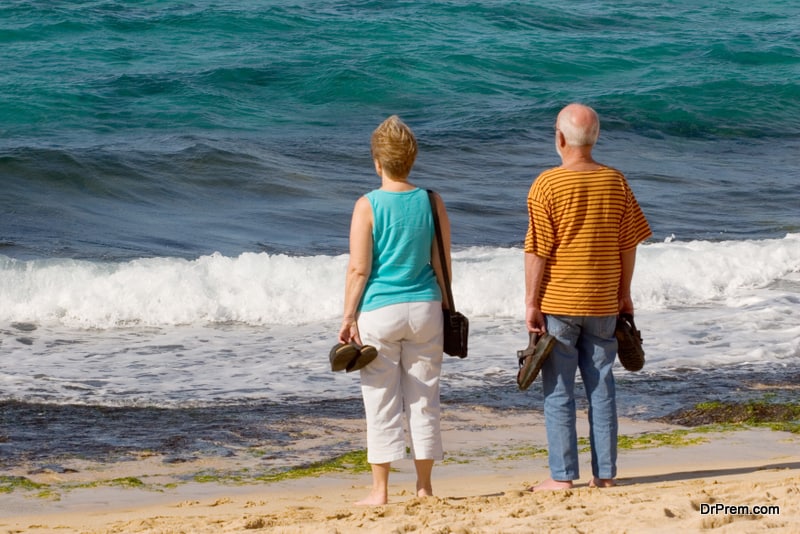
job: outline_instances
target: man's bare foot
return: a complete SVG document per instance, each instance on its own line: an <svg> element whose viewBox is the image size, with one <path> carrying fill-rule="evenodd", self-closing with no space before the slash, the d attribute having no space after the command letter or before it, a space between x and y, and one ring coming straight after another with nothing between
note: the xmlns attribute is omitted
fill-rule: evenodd
<svg viewBox="0 0 800 534"><path fill-rule="evenodd" d="M388 495L381 493L371 492L366 498L362 500L355 503L358 506L377 506L384 505L388 503Z"/></svg>
<svg viewBox="0 0 800 534"><path fill-rule="evenodd" d="M614 479L601 479L595 477L590 481L589 486L591 488L604 488L613 487L617 485Z"/></svg>
<svg viewBox="0 0 800 534"><path fill-rule="evenodd" d="M433 492L431 488L418 488L417 491L417 497L429 497L433 496Z"/></svg>
<svg viewBox="0 0 800 534"><path fill-rule="evenodd" d="M534 492L543 491L547 491L562 490L571 489L573 485L572 481L559 481L551 479L547 479L547 480L538 485L528 488L528 490Z"/></svg>

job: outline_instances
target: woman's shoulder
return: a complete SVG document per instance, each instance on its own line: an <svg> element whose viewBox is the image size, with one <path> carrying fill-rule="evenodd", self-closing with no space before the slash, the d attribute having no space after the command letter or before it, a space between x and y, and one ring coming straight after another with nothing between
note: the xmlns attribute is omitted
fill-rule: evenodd
<svg viewBox="0 0 800 534"><path fill-rule="evenodd" d="M355 205L355 209L364 209L371 206L372 201L371 194L367 193L356 200Z"/></svg>

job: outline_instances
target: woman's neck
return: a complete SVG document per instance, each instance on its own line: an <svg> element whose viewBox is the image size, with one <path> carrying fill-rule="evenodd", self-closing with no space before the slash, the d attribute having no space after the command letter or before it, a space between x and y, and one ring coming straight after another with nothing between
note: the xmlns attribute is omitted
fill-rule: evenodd
<svg viewBox="0 0 800 534"><path fill-rule="evenodd" d="M382 181L380 189L385 191L394 192L403 192L413 190L417 187L406 180L400 180L394 179L390 177L385 174L381 175Z"/></svg>

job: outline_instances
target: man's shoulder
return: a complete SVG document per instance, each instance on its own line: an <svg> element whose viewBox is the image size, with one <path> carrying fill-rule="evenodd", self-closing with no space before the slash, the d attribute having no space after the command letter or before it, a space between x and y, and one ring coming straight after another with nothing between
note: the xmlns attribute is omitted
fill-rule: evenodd
<svg viewBox="0 0 800 534"><path fill-rule="evenodd" d="M552 175L567 171L561 166L555 166L546 169L540 172L539 176Z"/></svg>
<svg viewBox="0 0 800 534"><path fill-rule="evenodd" d="M615 175L619 177L620 178L625 179L625 176L623 172L616 168L611 166L603 165L603 167L597 170L599 171L596 172L602 172Z"/></svg>
<svg viewBox="0 0 800 534"><path fill-rule="evenodd" d="M550 181L565 181L575 179L581 179L590 176L604 176L617 178L624 181L625 177L623 173L614 167L604 165L595 169L589 170L574 170L560 166L548 168L539 174L536 181L542 183Z"/></svg>
<svg viewBox="0 0 800 534"><path fill-rule="evenodd" d="M564 173L567 172L564 168L560 166L556 166L544 170L540 172L540 173L534 181L534 185L542 185L546 182L556 179Z"/></svg>

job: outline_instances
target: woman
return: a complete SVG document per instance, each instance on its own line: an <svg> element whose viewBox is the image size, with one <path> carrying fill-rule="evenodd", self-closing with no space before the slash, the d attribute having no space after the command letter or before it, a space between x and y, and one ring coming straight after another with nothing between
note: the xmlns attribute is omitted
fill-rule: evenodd
<svg viewBox="0 0 800 534"><path fill-rule="evenodd" d="M440 424L439 383L443 356L442 289L441 265L428 193L407 181L417 154L417 143L411 130L395 115L385 120L372 134L371 150L376 172L381 179L381 187L360 198L355 204L350 231L350 257L345 284L344 316L339 334L339 342L373 345L378 351L378 357L360 370L361 386L366 415L368 460L372 467L373 485L370 494L359 505L382 505L388 502L388 481L391 463L405 457L403 417L407 418L411 448L417 475L417 496L432 496L431 474L434 461L443 457ZM445 207L439 195L434 195L449 270L450 254L450 227Z"/></svg>

